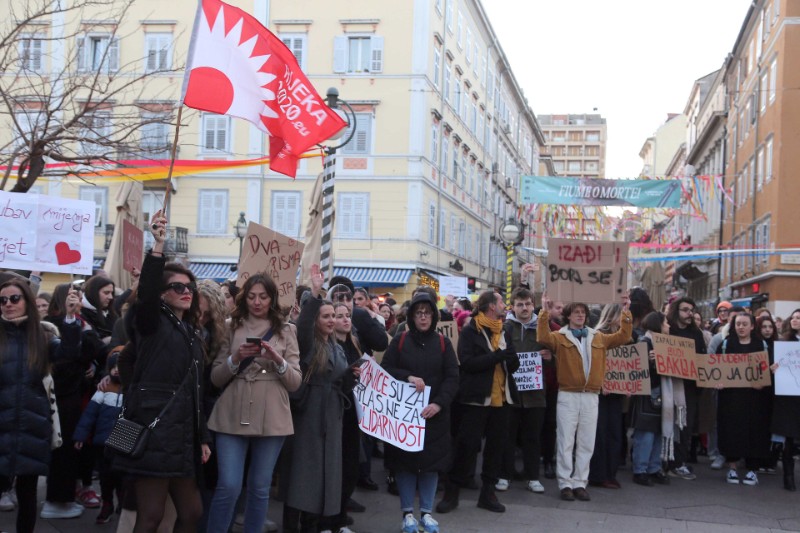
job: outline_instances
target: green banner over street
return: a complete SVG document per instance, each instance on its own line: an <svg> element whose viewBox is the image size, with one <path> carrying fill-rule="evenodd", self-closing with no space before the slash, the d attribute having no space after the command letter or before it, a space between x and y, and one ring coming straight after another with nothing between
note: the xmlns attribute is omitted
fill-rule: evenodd
<svg viewBox="0 0 800 533"><path fill-rule="evenodd" d="M619 180L539 176L525 176L522 179L521 198L522 204L551 204L593 206L630 206L650 208L680 208L681 187L678 179L661 180Z"/></svg>

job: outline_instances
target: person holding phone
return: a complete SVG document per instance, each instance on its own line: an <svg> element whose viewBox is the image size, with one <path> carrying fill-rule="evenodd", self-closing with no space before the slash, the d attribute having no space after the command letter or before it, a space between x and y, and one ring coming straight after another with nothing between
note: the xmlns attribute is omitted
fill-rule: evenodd
<svg viewBox="0 0 800 533"><path fill-rule="evenodd" d="M269 493L274 468L286 437L295 433L289 403L289 394L300 386L302 377L299 362L299 351L296 327L285 321L280 306L277 286L269 275L258 273L248 278L232 312L230 323L230 354L220 353L212 365L211 380L214 385L224 390L215 405L209 420L209 428L215 433L218 467L218 481L209 512L208 533L226 533L231 524L237 499L241 491L246 457L250 451L244 524L244 531L261 531L267 516Z"/></svg>

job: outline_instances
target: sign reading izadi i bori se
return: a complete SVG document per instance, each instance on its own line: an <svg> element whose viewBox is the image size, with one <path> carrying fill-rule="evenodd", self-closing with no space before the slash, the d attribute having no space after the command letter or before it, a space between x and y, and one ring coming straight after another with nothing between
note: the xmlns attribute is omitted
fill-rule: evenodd
<svg viewBox="0 0 800 533"><path fill-rule="evenodd" d="M678 179L658 180L622 180L537 176L524 176L522 180L521 195L523 204L551 204L593 206L630 206L650 208L680 208L681 185Z"/></svg>
<svg viewBox="0 0 800 533"><path fill-rule="evenodd" d="M619 301L622 294L627 292L628 243L613 241L590 241L559 239L548 239L548 251L546 275L548 293L552 299L566 302L605 303Z"/></svg>

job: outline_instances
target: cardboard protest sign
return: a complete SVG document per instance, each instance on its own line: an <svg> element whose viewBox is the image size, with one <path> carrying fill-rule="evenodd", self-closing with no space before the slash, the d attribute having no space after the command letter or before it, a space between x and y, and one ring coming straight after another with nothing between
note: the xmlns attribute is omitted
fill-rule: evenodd
<svg viewBox="0 0 800 533"><path fill-rule="evenodd" d="M450 339L451 343L453 346L454 350L457 350L459 337L459 333L458 328L456 322L451 320L452 321L442 321L438 322L436 327L437 331L446 337Z"/></svg>
<svg viewBox="0 0 800 533"><path fill-rule="evenodd" d="M651 333L656 359L657 374L693 380L697 380L696 353L696 348L694 340L676 336Z"/></svg>
<svg viewBox="0 0 800 533"><path fill-rule="evenodd" d="M3 268L90 275L92 273L96 206L91 202L27 193L11 193L0 191L0 262Z"/></svg>
<svg viewBox="0 0 800 533"><path fill-rule="evenodd" d="M439 287L438 294L443 298L448 295L451 295L457 297L465 297L468 295L467 282L467 277L461 276L443 276L439 278Z"/></svg>
<svg viewBox="0 0 800 533"><path fill-rule="evenodd" d="M696 354L698 378L697 376L697 387L714 388L721 384L725 388L748 388L766 386L771 384L768 353L764 351L759 352L740 354Z"/></svg>
<svg viewBox="0 0 800 533"><path fill-rule="evenodd" d="M784 341L779 341L774 343L774 360L778 367L774 375L775 387L775 394L785 396L800 396L800 343Z"/></svg>
<svg viewBox="0 0 800 533"><path fill-rule="evenodd" d="M547 278L547 290L550 300L568 302L601 303L618 302L623 293L627 291L628 243L612 241L588 241L561 239L548 239Z"/></svg>
<svg viewBox="0 0 800 533"><path fill-rule="evenodd" d="M361 368L360 383L354 390L355 396L359 406L358 410L362 415L359 423L361 430L368 434L404 450L414 452L423 450L426 421L421 415L421 411L429 404L430 387L426 386L423 392L417 392L413 384L397 380L388 374L373 358L366 356L368 360Z"/></svg>
<svg viewBox="0 0 800 533"><path fill-rule="evenodd" d="M513 375L518 391L522 391L543 390L542 363L542 358L540 352L517 352L520 363L520 367Z"/></svg>
<svg viewBox="0 0 800 533"><path fill-rule="evenodd" d="M138 228L126 220L123 220L122 237L123 269L131 273L134 268L140 268L143 258L144 238L142 229Z"/></svg>
<svg viewBox="0 0 800 533"><path fill-rule="evenodd" d="M646 342L642 342L632 345L624 345L606 351L606 363L603 387L604 392L619 394L644 395L651 395L650 379L649 356Z"/></svg>
<svg viewBox="0 0 800 533"><path fill-rule="evenodd" d="M292 238L288 237L256 223L250 221L238 266L237 286L241 287L250 276L257 273L264 273L270 276L277 285L281 307L291 307L295 302L295 291L298 271L304 244Z"/></svg>

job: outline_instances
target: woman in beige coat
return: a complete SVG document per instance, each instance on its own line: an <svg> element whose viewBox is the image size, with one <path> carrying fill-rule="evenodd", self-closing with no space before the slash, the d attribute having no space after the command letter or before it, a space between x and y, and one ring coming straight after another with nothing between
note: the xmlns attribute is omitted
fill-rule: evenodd
<svg viewBox="0 0 800 533"><path fill-rule="evenodd" d="M244 531L261 531L267 514L269 492L273 470L286 436L294 433L288 394L300 386L299 350L295 326L285 323L280 309L277 286L268 275L256 274L247 280L238 295L231 317L231 355L220 354L214 362L211 378L214 385L224 389L208 421L208 428L215 431L219 474L216 490L210 507L208 533L226 533L233 518L235 504L241 490L245 459L249 448L251 455L248 476Z"/></svg>

